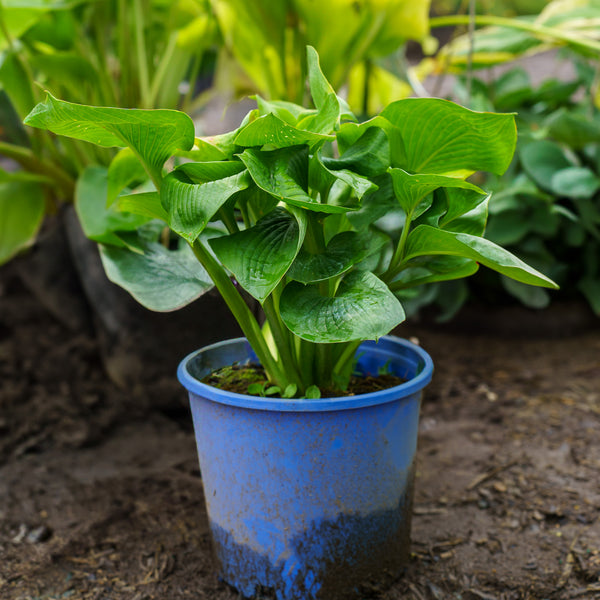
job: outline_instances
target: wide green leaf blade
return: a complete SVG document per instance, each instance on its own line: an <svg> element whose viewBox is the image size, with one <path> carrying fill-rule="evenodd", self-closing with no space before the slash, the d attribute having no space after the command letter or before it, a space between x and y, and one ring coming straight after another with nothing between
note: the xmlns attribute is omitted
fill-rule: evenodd
<svg viewBox="0 0 600 600"><path fill-rule="evenodd" d="M346 212L350 209L341 206L324 204L308 195L307 191L308 165L308 146L294 146L270 151L263 151L253 148L246 149L240 156L257 186L277 199L290 205L318 212L333 213Z"/></svg>
<svg viewBox="0 0 600 600"><path fill-rule="evenodd" d="M433 98L409 98L389 104L381 113L394 127L388 131L392 152L392 165L410 172L440 174L465 178L478 170L501 174L510 166L517 139L514 115L474 112L449 101Z"/></svg>
<svg viewBox="0 0 600 600"><path fill-rule="evenodd" d="M246 147L261 146L270 146L274 148L284 148L304 144L313 145L324 141L333 139L333 135L326 135L297 128L288 124L272 113L270 113L252 121L238 132L234 140L235 145Z"/></svg>
<svg viewBox="0 0 600 600"><path fill-rule="evenodd" d="M288 284L283 291L280 302L280 312L285 325L296 335L303 339L318 343L333 343L372 339L377 339L386 334L405 319L404 311L400 303L381 280L368 271L355 271L348 274L341 282L334 298L320 295L318 284L305 286L295 281Z"/></svg>
<svg viewBox="0 0 600 600"><path fill-rule="evenodd" d="M569 161L561 147L556 143L546 140L538 140L527 144L520 149L519 156L525 171L542 189L551 190L551 184L553 175L560 170L575 166L572 162Z"/></svg>
<svg viewBox="0 0 600 600"><path fill-rule="evenodd" d="M233 175L205 183L197 183L185 172L192 167L180 167L169 174L163 181L160 194L162 204L168 215L168 221L170 228L191 243L197 239L209 222L230 197L236 193L247 188L252 183L247 171L239 172Z"/></svg>
<svg viewBox="0 0 600 600"><path fill-rule="evenodd" d="M438 255L458 256L474 260L494 270L523 283L556 289L558 286L551 280L528 265L506 250L483 238L463 233L447 231L426 225L419 225L408 236L404 261L408 261L419 256Z"/></svg>
<svg viewBox="0 0 600 600"><path fill-rule="evenodd" d="M157 219L168 222L168 215L162 205L158 192L154 192L145 192L126 195L121 196L117 199L116 206L119 211L147 217L153 219Z"/></svg>
<svg viewBox="0 0 600 600"><path fill-rule="evenodd" d="M148 221L150 217L133 214L122 213L115 206L107 207L106 203L108 183L107 168L91 166L87 168L78 179L75 191L75 208L84 232L88 238L98 242L122 246L123 242L114 232L127 231L133 231Z"/></svg>
<svg viewBox="0 0 600 600"><path fill-rule="evenodd" d="M101 257L106 274L111 281L127 290L139 303L151 310L163 312L174 311L190 303L212 288L212 282L187 245L178 250L169 250L158 243L145 243L143 253L133 252L126 248L120 248L113 246L101 246Z"/></svg>
<svg viewBox="0 0 600 600"><path fill-rule="evenodd" d="M585 199L592 198L596 192L600 189L600 178L591 170L585 167L569 167L560 170L553 174L550 183L550 187L556 194L570 198Z"/></svg>
<svg viewBox="0 0 600 600"><path fill-rule="evenodd" d="M486 193L476 186L460 179L441 175L419 174L412 175L401 169L397 168L390 168L389 173L391 174L394 192L400 205L407 214L413 214L418 205L428 194L441 187L466 189L477 192L482 195Z"/></svg>
<svg viewBox="0 0 600 600"><path fill-rule="evenodd" d="M331 170L348 169L366 177L373 177L384 173L390 165L390 151L387 134L382 128L370 126L350 145L346 149L339 158L333 158L323 157L323 164Z"/></svg>
<svg viewBox="0 0 600 600"><path fill-rule="evenodd" d="M147 178L146 171L133 151L129 148L123 148L115 157L111 162L108 169L108 183L106 203L108 207L115 201L123 189L136 182L140 182Z"/></svg>
<svg viewBox="0 0 600 600"><path fill-rule="evenodd" d="M359 200L367 193L377 189L377 185L367 178L347 169L331 170L324 166L322 159L319 153L315 153L310 159L309 164L309 180L311 188L327 194L336 181L342 182L352 189L354 193Z"/></svg>
<svg viewBox="0 0 600 600"><path fill-rule="evenodd" d="M302 249L288 273L288 277L305 284L326 280L339 275L345 272L371 254L378 252L390 240L387 236L379 232L372 232L368 230L360 233L352 231L348 231L337 234L328 243L325 252L318 254L311 254Z"/></svg>
<svg viewBox="0 0 600 600"><path fill-rule="evenodd" d="M160 180L162 168L166 160L178 150L190 150L194 143L194 124L190 117L184 113L172 110L149 110L95 107L71 103L59 100L48 94L45 102L38 104L26 118L24 122L31 126L52 131L57 134L82 140L106 147L122 147L129 146L142 160L151 177L156 180Z"/></svg>
<svg viewBox="0 0 600 600"><path fill-rule="evenodd" d="M399 290L423 285L429 283L452 280L468 277L477 272L479 266L476 261L456 256L426 256L413 259L408 265L393 281L390 285L392 289Z"/></svg>
<svg viewBox="0 0 600 600"><path fill-rule="evenodd" d="M245 290L262 303L279 283L292 264L301 247L306 231L306 221L299 210L296 217L283 208L277 208L257 222L255 226L235 234L210 240L210 244L217 257L233 274L238 282Z"/></svg>
<svg viewBox="0 0 600 600"><path fill-rule="evenodd" d="M31 244L42 222L45 212L44 196L42 187L36 183L21 181L0 182L0 265L6 262L21 250Z"/></svg>

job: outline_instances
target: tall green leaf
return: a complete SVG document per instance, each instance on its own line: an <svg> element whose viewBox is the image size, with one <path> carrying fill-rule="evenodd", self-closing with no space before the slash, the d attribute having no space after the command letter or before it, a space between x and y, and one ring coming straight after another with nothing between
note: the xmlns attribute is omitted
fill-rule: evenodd
<svg viewBox="0 0 600 600"><path fill-rule="evenodd" d="M113 246L101 246L101 257L106 274L111 281L127 290L139 303L151 310L165 312L176 310L190 303L211 289L213 285L208 276L187 245L178 250L169 250L159 243L151 242L143 245L144 253L132 252L126 248L120 248Z"/></svg>
<svg viewBox="0 0 600 600"><path fill-rule="evenodd" d="M298 211L295 216L282 208L276 208L254 226L238 233L224 237L215 238L210 241L211 247L219 259L233 274L242 287L262 303L271 293L281 280L292 264L302 245L306 231L306 220L303 213Z"/></svg>
<svg viewBox="0 0 600 600"><path fill-rule="evenodd" d="M556 289L558 286L547 277L526 264L509 252L486 239L463 233L453 232L435 228L427 225L419 225L409 234L405 253L404 262L416 257L431 255L443 255L458 256L471 259L518 281L529 284Z"/></svg>
<svg viewBox="0 0 600 600"><path fill-rule="evenodd" d="M149 220L148 216L123 213L118 210L115 205L107 207L106 203L108 183L107 169L103 167L88 167L78 179L75 192L75 208L85 234L89 238L95 241L123 247L123 241L114 233L122 231L133 231Z"/></svg>
<svg viewBox="0 0 600 600"><path fill-rule="evenodd" d="M263 151L252 148L246 149L240 156L257 186L277 199L290 205L318 212L333 213L347 212L348 208L335 205L324 204L308 195L307 191L308 181L308 146L293 146L292 147L269 151Z"/></svg>
<svg viewBox="0 0 600 600"><path fill-rule="evenodd" d="M42 222L45 212L45 205L42 187L36 183L23 181L0 182L0 265L6 262L21 250L31 244Z"/></svg>
<svg viewBox="0 0 600 600"><path fill-rule="evenodd" d="M247 188L252 182L246 170L239 173L239 169L234 170L232 175L204 183L197 183L186 173L193 171L193 165L184 166L173 171L164 179L160 194L162 204L168 214L168 221L170 228L191 243L197 239L209 222L230 197L236 193Z"/></svg>
<svg viewBox="0 0 600 600"><path fill-rule="evenodd" d="M305 286L295 281L288 284L283 291L280 302L281 316L286 326L296 335L303 339L318 343L331 343L375 339L385 335L405 319L404 311L400 303L383 282L370 272L352 271L342 280L334 297L321 295L318 284Z"/></svg>
<svg viewBox="0 0 600 600"><path fill-rule="evenodd" d="M194 124L190 117L184 113L171 110L150 110L95 107L71 103L59 100L48 94L45 102L38 104L26 118L25 123L31 126L52 131L57 134L82 140L106 147L122 147L129 146L143 162L150 176L156 181L160 181L162 168L166 160L178 150L190 150L194 143Z"/></svg>
<svg viewBox="0 0 600 600"><path fill-rule="evenodd" d="M392 165L413 173L430 173L464 178L478 170L501 174L509 167L516 144L516 128L513 115L475 112L446 100L431 98L409 98L389 104L381 113L394 127L388 131L392 152Z"/></svg>

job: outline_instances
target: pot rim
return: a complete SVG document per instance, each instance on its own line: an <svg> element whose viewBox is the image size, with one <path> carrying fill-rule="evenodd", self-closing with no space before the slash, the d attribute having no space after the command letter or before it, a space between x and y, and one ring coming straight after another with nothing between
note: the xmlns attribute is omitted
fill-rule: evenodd
<svg viewBox="0 0 600 600"><path fill-rule="evenodd" d="M190 392L198 396L226 405L259 410L291 412L315 412L354 409L377 405L399 400L420 392L431 380L433 372L433 362L428 353L419 346L405 339L389 335L380 337L378 341L368 340L360 344L358 352L368 350L372 353L387 354L391 348L396 348L409 359L418 363L417 374L402 384L379 391L353 396L313 399L293 399L271 398L241 394L220 389L203 383L192 374L188 367L199 354L213 350L218 350L229 345L244 343L247 348L249 356L255 355L244 337L229 339L206 346L189 354L181 361L177 370L177 376L181 384Z"/></svg>

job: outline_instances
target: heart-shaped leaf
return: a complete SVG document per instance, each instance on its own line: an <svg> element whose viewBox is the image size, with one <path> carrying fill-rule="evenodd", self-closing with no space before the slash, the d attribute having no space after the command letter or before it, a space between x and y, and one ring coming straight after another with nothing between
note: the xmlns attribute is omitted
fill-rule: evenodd
<svg viewBox="0 0 600 600"><path fill-rule="evenodd" d="M333 135L326 135L297 128L288 124L274 114L270 113L252 121L238 132L234 141L236 145L245 147L262 146L269 146L273 148L285 148L304 144L313 145L320 143L324 141L333 139Z"/></svg>
<svg viewBox="0 0 600 600"><path fill-rule="evenodd" d="M412 175L401 169L395 168L390 168L389 173L391 174L394 192L400 205L406 213L412 215L416 218L420 214L414 214L417 207L422 200L429 194L440 187L451 188L460 188L474 191L485 196L485 192L476 186L460 179L441 175L419 174Z"/></svg>
<svg viewBox="0 0 600 600"><path fill-rule="evenodd" d="M333 213L347 212L349 209L341 206L324 204L308 195L307 191L308 165L308 146L294 146L270 151L264 151L253 148L246 149L240 156L257 186L280 200L290 205L318 212Z"/></svg>
<svg viewBox="0 0 600 600"><path fill-rule="evenodd" d="M413 173L427 173L466 177L478 170L501 174L509 167L516 143L516 129L513 115L475 112L448 101L434 98L409 98L389 104L381 113L394 127L388 131L392 152L392 165Z"/></svg>
<svg viewBox="0 0 600 600"><path fill-rule="evenodd" d="M378 127L368 127L355 142L349 146L339 158L333 158L323 157L323 164L331 170L348 169L366 177L373 177L384 173L390 165L390 150L386 132Z"/></svg>
<svg viewBox="0 0 600 600"><path fill-rule="evenodd" d="M42 187L36 183L24 181L12 181L0 182L0 264L5 263L19 251L31 243L41 224L45 213L44 193Z"/></svg>
<svg viewBox="0 0 600 600"><path fill-rule="evenodd" d="M344 277L334 297L322 296L319 291L319 284L305 285L298 282L291 282L285 288L280 299L280 312L285 325L295 334L301 338L315 343L332 343L376 339L386 334L405 319L404 311L401 304L382 281L369 271L354 271Z"/></svg>
<svg viewBox="0 0 600 600"><path fill-rule="evenodd" d="M590 199L600 188L600 178L592 171L585 167L569 167L560 170L553 174L550 182L550 186L555 193L561 196L572 198Z"/></svg>
<svg viewBox="0 0 600 600"><path fill-rule="evenodd" d="M366 231L361 233L350 231L339 233L330 240L324 253L320 254L311 254L302 249L288 273L288 277L305 284L329 279L345 272L371 254L378 252L389 240L387 236L379 232Z"/></svg>
<svg viewBox="0 0 600 600"><path fill-rule="evenodd" d="M527 144L520 149L519 154L523 167L527 174L543 189L551 191L551 183L553 175L560 170L575 166L568 160L560 146L553 142L546 140L537 140Z"/></svg>
<svg viewBox="0 0 600 600"><path fill-rule="evenodd" d="M124 244L115 233L125 231L133 231L148 221L150 217L137 214L129 214L120 212L114 204L110 208L106 206L108 182L107 168L91 166L86 169L78 179L75 191L75 208L84 232L88 238L98 242L120 246Z"/></svg>
<svg viewBox="0 0 600 600"><path fill-rule="evenodd" d="M283 208L277 208L260 220L251 228L231 235L210 240L211 247L219 259L233 274L238 282L245 290L262 303L279 283L292 264L302 245L306 231L306 221L300 210L295 217Z"/></svg>
<svg viewBox="0 0 600 600"><path fill-rule="evenodd" d="M147 217L153 219L158 219L167 222L168 216L162 205L159 192L149 192L137 193L121 196L117 199L116 206L119 211Z"/></svg>
<svg viewBox="0 0 600 600"><path fill-rule="evenodd" d="M51 131L57 134L82 140L106 147L122 147L129 146L143 162L149 174L155 181L160 180L162 168L166 160L178 150L190 150L194 143L194 124L190 117L184 113L172 110L151 110L95 107L71 103L59 100L48 94L45 102L38 104L24 120L27 125Z"/></svg>
<svg viewBox="0 0 600 600"><path fill-rule="evenodd" d="M435 282L459 279L473 275L478 269L478 264L473 260L468 259L456 256L426 256L413 259L409 264L394 280L390 285L392 289L396 290L409 288Z"/></svg>
<svg viewBox="0 0 600 600"><path fill-rule="evenodd" d="M459 256L473 260L514 279L528 284L551 288L558 288L554 282L528 265L506 250L484 238L463 233L453 232L435 228L427 225L419 225L408 236L404 260L407 261L418 256L439 255Z"/></svg>
<svg viewBox="0 0 600 600"><path fill-rule="evenodd" d="M124 188L137 181L141 181L147 178L147 173L137 157L130 148L123 148L110 163L108 171L107 206L109 206L113 203Z"/></svg>
<svg viewBox="0 0 600 600"><path fill-rule="evenodd" d="M164 179L161 191L161 202L168 214L168 221L170 228L191 243L196 240L209 222L230 197L236 193L247 188L251 183L250 177L246 171L239 172L233 175L205 183L196 183L185 172L194 170L192 165L184 165L173 171Z"/></svg>
<svg viewBox="0 0 600 600"><path fill-rule="evenodd" d="M103 265L109 279L114 283L124 288L141 304L151 310L165 312L176 310L190 303L211 289L213 284L187 244L177 250L169 250L158 243L144 243L143 253L133 252L126 248L120 248L113 246L101 246L101 256Z"/></svg>

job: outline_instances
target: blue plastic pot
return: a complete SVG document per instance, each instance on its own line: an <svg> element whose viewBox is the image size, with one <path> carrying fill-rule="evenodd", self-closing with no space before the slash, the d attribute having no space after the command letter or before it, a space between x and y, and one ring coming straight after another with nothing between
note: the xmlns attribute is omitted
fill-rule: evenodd
<svg viewBox="0 0 600 600"><path fill-rule="evenodd" d="M403 384L383 391L351 397L313 400L270 399L227 392L202 383L201 379L216 368L255 359L246 339L240 338L212 345L186 357L179 366L178 377L189 392L205 497L219 576L246 597L262 594L281 600L344 600L360 596L360 587L366 583L382 584L400 573L409 554L412 494L421 390L430 382L434 365L426 352L414 344L398 338L384 337L377 342L365 342L359 347L359 370L376 375L382 365L408 380Z"/></svg>

